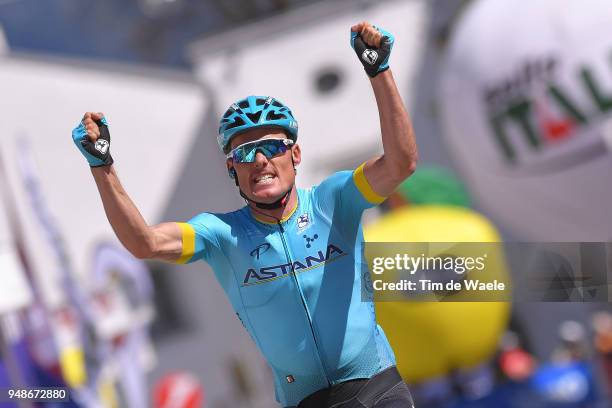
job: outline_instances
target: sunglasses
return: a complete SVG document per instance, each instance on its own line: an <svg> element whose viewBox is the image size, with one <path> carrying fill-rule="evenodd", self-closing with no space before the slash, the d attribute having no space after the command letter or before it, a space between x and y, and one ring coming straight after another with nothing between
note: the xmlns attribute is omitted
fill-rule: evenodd
<svg viewBox="0 0 612 408"><path fill-rule="evenodd" d="M276 156L285 153L294 142L289 139L264 139L261 140L250 142L240 145L230 151L230 153L226 155L226 158L230 158L236 163L254 163L257 152L261 152L268 160Z"/></svg>

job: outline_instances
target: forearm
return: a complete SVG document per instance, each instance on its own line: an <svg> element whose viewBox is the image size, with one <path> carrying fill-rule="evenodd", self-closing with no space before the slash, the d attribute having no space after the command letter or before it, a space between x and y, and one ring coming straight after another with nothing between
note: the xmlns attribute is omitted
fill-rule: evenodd
<svg viewBox="0 0 612 408"><path fill-rule="evenodd" d="M414 172L418 158L417 148L412 124L394 80L390 69L370 79L374 91L379 113L384 155L379 159L388 172L399 182Z"/></svg>
<svg viewBox="0 0 612 408"><path fill-rule="evenodd" d="M155 250L155 243L151 229L148 225L122 186L112 165L104 167L96 167L91 169L93 175L101 197L106 215L117 237L125 247L129 251L135 256L139 258L152 258Z"/></svg>

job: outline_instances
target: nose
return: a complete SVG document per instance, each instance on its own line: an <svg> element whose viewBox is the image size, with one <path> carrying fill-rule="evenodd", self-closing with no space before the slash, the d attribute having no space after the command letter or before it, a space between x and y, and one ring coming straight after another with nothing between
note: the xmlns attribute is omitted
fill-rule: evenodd
<svg viewBox="0 0 612 408"><path fill-rule="evenodd" d="M263 168L268 164L268 160L264 154L259 151L257 151L256 154L254 163L255 163L256 168L261 169L259 168Z"/></svg>

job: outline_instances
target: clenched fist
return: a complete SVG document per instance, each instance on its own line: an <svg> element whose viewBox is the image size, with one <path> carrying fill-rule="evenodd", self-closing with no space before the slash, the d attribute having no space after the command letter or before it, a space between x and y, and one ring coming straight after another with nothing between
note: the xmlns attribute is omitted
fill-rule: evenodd
<svg viewBox="0 0 612 408"><path fill-rule="evenodd" d="M110 134L108 128L108 123L103 113L97 112L87 112L79 124L73 129L72 134L73 141L92 167L108 166L113 164L113 160L110 154Z"/></svg>
<svg viewBox="0 0 612 408"><path fill-rule="evenodd" d="M370 77L374 77L380 73L389 69L389 58L394 42L394 37L391 33L370 24L364 21L351 27L351 45L363 65L366 72Z"/></svg>

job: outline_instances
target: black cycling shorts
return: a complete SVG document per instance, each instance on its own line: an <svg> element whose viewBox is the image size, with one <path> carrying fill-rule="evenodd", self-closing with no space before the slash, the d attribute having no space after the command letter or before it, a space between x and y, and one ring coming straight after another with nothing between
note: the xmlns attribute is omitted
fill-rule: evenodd
<svg viewBox="0 0 612 408"><path fill-rule="evenodd" d="M316 392L310 395L300 402L297 408L413 408L414 404L408 388L401 378L395 366L393 366L377 374L369 379L350 380Z"/></svg>

